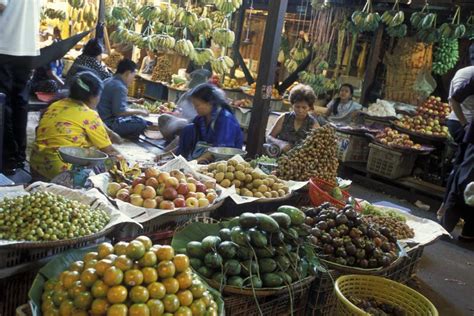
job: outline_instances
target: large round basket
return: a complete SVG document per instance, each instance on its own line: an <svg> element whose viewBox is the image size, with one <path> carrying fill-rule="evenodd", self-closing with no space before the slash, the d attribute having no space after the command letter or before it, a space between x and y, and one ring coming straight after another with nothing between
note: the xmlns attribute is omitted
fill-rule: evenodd
<svg viewBox="0 0 474 316"><path fill-rule="evenodd" d="M342 315L370 315L350 302L348 297L352 296L360 298L372 298L382 303L386 303L403 309L407 315L414 315L437 316L438 312L434 305L425 297L416 291L406 286L394 281L380 277L364 275L346 275L338 278L335 284L335 290L337 298L337 305L335 315L341 316Z"/></svg>

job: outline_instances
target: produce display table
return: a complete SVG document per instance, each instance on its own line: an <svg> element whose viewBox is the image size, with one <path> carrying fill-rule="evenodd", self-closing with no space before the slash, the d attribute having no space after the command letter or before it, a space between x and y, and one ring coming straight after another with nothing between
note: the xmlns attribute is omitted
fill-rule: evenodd
<svg viewBox="0 0 474 316"><path fill-rule="evenodd" d="M168 89L165 85L160 82L153 81L151 78L151 75L141 74L137 75L145 81L145 86L143 94L143 98L144 97L155 100L166 100L168 97Z"/></svg>

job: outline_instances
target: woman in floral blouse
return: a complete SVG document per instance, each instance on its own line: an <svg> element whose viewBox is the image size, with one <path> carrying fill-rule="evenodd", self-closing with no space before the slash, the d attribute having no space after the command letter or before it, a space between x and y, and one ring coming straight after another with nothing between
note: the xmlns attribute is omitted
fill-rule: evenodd
<svg viewBox="0 0 474 316"><path fill-rule="evenodd" d="M106 128L95 109L99 101L103 87L100 79L91 72L83 72L73 78L70 90L70 97L56 102L49 106L39 122L31 155L31 166L33 174L50 180L62 172L70 169L71 165L63 162L58 152L59 148L65 146L73 146L85 148L94 147L111 156L120 156L119 152L113 147Z"/></svg>
<svg viewBox="0 0 474 316"><path fill-rule="evenodd" d="M96 74L101 80L105 80L112 77L112 73L102 64L102 56L103 50L102 46L97 39L92 39L87 42L82 51L82 54L76 58L69 72L73 75L84 70L89 70Z"/></svg>

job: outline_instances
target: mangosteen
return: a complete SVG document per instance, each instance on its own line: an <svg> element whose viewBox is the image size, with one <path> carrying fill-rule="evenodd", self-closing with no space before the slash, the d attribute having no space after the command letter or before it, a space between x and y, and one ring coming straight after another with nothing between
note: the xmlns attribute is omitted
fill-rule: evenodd
<svg viewBox="0 0 474 316"><path fill-rule="evenodd" d="M306 215L310 217L314 217L313 218L318 215L319 211L318 213L317 209L313 208L311 208L306 211Z"/></svg>
<svg viewBox="0 0 474 316"><path fill-rule="evenodd" d="M344 224L340 224L342 225L337 226L337 228L339 231L341 235L341 236L345 235L349 232L349 228Z"/></svg>
<svg viewBox="0 0 474 316"><path fill-rule="evenodd" d="M316 221L324 221L326 222L328 218L329 217L325 214L320 213L318 216Z"/></svg>
<svg viewBox="0 0 474 316"><path fill-rule="evenodd" d="M374 259L372 258L368 260L368 267L370 268L374 268L378 267L378 263L377 259Z"/></svg>
<svg viewBox="0 0 474 316"><path fill-rule="evenodd" d="M323 250L324 253L330 255L328 254L333 254L334 252L334 247L332 245L326 244L325 243Z"/></svg>
<svg viewBox="0 0 474 316"><path fill-rule="evenodd" d="M352 256L348 256L346 259L347 263L347 265L352 266L355 264L356 260L356 258Z"/></svg>
<svg viewBox="0 0 474 316"><path fill-rule="evenodd" d="M345 247L340 247L336 249L336 253L335 251L336 256L345 258L346 256L347 258L347 254L344 248Z"/></svg>
<svg viewBox="0 0 474 316"><path fill-rule="evenodd" d="M380 265L381 265L385 267L389 266L392 262L388 256L384 255L379 261Z"/></svg>
<svg viewBox="0 0 474 316"><path fill-rule="evenodd" d="M345 249L348 255L353 256L356 254L357 250L357 249L353 243L351 241L350 244L345 244Z"/></svg>
<svg viewBox="0 0 474 316"><path fill-rule="evenodd" d="M329 202L325 202L319 206L323 209L328 209L332 206L331 205Z"/></svg>
<svg viewBox="0 0 474 316"><path fill-rule="evenodd" d="M356 252L355 257L356 255L356 258L360 259L364 259L366 255L366 254L364 249L358 249Z"/></svg>
<svg viewBox="0 0 474 316"><path fill-rule="evenodd" d="M337 211L333 210L328 210L328 218L335 219L337 217L338 213Z"/></svg>
<svg viewBox="0 0 474 316"><path fill-rule="evenodd" d="M353 219L357 218L358 214L352 207L349 208L345 207L344 210L344 215L346 215L349 220L353 220Z"/></svg>
<svg viewBox="0 0 474 316"><path fill-rule="evenodd" d="M328 218L327 223L328 228L334 228L336 225L336 223L334 219L329 219Z"/></svg>
<svg viewBox="0 0 474 316"><path fill-rule="evenodd" d="M375 246L376 247L380 247L382 244L383 243L381 238L377 237L376 236L373 240L373 242Z"/></svg>
<svg viewBox="0 0 474 316"><path fill-rule="evenodd" d="M340 236L340 232L335 228L331 228L329 231L329 235L330 234L332 238L338 238Z"/></svg>
<svg viewBox="0 0 474 316"><path fill-rule="evenodd" d="M317 245L319 241L317 237L313 236L310 236L310 240L313 245Z"/></svg>
<svg viewBox="0 0 474 316"><path fill-rule="evenodd" d="M349 227L347 228L353 228L354 227L354 223L353 220L349 219L347 223L345 224Z"/></svg>
<svg viewBox="0 0 474 316"><path fill-rule="evenodd" d="M368 267L368 260L364 259L360 259L358 260L357 261L357 265L362 268L364 268L364 269Z"/></svg>
<svg viewBox="0 0 474 316"><path fill-rule="evenodd" d="M359 217L357 217L353 219L354 225L355 227L359 227L362 223L363 222L361 218Z"/></svg>
<svg viewBox="0 0 474 316"><path fill-rule="evenodd" d="M343 242L342 238L337 237L333 239L332 245L335 247L341 247L343 246Z"/></svg>
<svg viewBox="0 0 474 316"><path fill-rule="evenodd" d="M327 233L322 233L320 239L323 243L327 244L332 242L332 237Z"/></svg>
<svg viewBox="0 0 474 316"><path fill-rule="evenodd" d="M347 263L346 259L342 258L343 257L338 257L337 259L336 257L335 263L342 265L347 265Z"/></svg>
<svg viewBox="0 0 474 316"><path fill-rule="evenodd" d="M365 250L368 254L372 253L375 248L375 247L372 241L367 241L365 246Z"/></svg>
<svg viewBox="0 0 474 316"><path fill-rule="evenodd" d="M361 249L365 249L365 247L366 243L364 239L360 238L355 238L357 239L352 239L353 242L356 247Z"/></svg>
<svg viewBox="0 0 474 316"><path fill-rule="evenodd" d="M313 227L311 230L311 234L316 237L320 237L322 233L320 229L316 227Z"/></svg>
<svg viewBox="0 0 474 316"><path fill-rule="evenodd" d="M308 216L305 218L305 224L309 225L313 225L314 223L314 219L312 217Z"/></svg>
<svg viewBox="0 0 474 316"><path fill-rule="evenodd" d="M344 245L351 244L352 244L352 238L351 240L350 236L343 236L342 239L343 237L343 241Z"/></svg>
<svg viewBox="0 0 474 316"><path fill-rule="evenodd" d="M349 236L352 238L356 239L361 237L361 232L360 230L356 228L352 228L349 233Z"/></svg>
<svg viewBox="0 0 474 316"><path fill-rule="evenodd" d="M372 256L377 259L382 258L384 254L383 253L381 249L376 247L373 251Z"/></svg>
<svg viewBox="0 0 474 316"><path fill-rule="evenodd" d="M391 246L390 243L386 242L384 242L383 244L382 242L381 249L384 252L389 252L391 250Z"/></svg>
<svg viewBox="0 0 474 316"><path fill-rule="evenodd" d="M379 230L381 234L388 238L391 237L391 231L386 227L381 227Z"/></svg>
<svg viewBox="0 0 474 316"><path fill-rule="evenodd" d="M319 229L324 231L328 229L328 225L326 221L319 221L316 225L317 229L318 227Z"/></svg>
<svg viewBox="0 0 474 316"><path fill-rule="evenodd" d="M337 225L346 224L348 220L347 216L343 214L338 214L335 219L336 219L336 221Z"/></svg>
<svg viewBox="0 0 474 316"><path fill-rule="evenodd" d="M361 224L358 228L362 233L363 235L367 235L367 226L365 224Z"/></svg>
<svg viewBox="0 0 474 316"><path fill-rule="evenodd" d="M376 231L371 227L368 227L367 232L367 236L370 238L375 238L377 235Z"/></svg>

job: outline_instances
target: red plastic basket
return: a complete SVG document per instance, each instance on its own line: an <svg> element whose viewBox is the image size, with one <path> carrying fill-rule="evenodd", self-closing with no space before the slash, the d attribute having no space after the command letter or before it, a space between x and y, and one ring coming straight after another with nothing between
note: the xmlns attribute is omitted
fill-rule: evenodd
<svg viewBox="0 0 474 316"><path fill-rule="evenodd" d="M331 203L334 207L341 208L345 207L345 203L334 198L328 193L334 189L335 185L332 184L321 179L315 178L309 179L309 194L311 201L313 205L318 206L326 202ZM347 191L341 190L343 197L346 202L351 196ZM361 209L359 203L355 200L355 209L360 212Z"/></svg>

